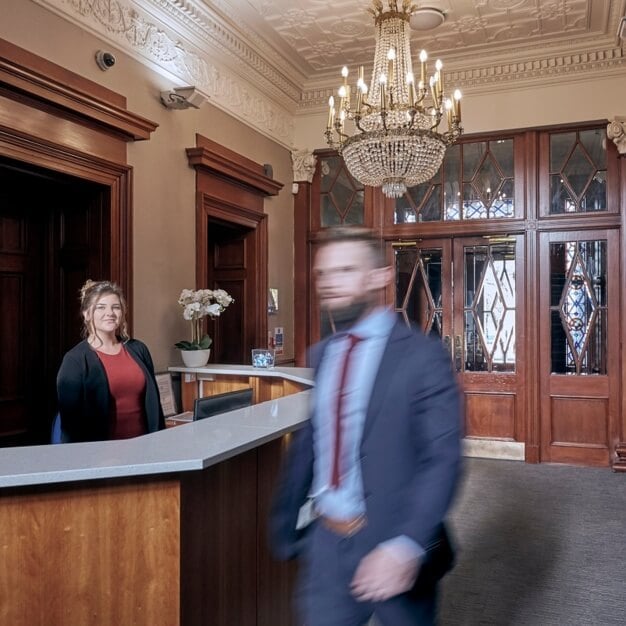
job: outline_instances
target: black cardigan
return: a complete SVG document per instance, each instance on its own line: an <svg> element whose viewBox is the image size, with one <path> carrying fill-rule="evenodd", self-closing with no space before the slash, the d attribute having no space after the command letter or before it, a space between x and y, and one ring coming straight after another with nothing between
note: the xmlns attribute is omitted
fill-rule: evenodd
<svg viewBox="0 0 626 626"><path fill-rule="evenodd" d="M59 412L65 441L73 442L105 440L110 439L110 419L109 414L110 392L105 370L95 351L94 351L85 339L65 354L57 378L57 391ZM145 344L138 340L130 339L123 345L140 367L146 377L145 410L147 421L147 432L153 432L164 428L165 424L151 356Z"/></svg>

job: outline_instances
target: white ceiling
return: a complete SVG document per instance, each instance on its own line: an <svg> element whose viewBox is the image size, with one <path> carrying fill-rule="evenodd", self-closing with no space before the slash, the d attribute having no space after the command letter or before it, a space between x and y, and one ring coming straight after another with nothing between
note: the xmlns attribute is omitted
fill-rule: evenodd
<svg viewBox="0 0 626 626"><path fill-rule="evenodd" d="M437 8L447 17L442 25L431 31L414 31L412 39L413 53L422 48L427 49L430 55L444 57L458 67L478 64L481 56L524 59L537 57L539 51L564 50L588 53L602 46L617 45L619 23L624 11L623 0L428 0L415 3L417 7ZM373 17L366 11L372 2L365 0L202 0L208 9L222 15L237 16L233 26L243 39L249 39L252 32L257 42L263 42L280 56L285 70L292 66L302 74L305 84L322 80L332 73L337 74L342 65L368 65L372 61L374 45Z"/></svg>

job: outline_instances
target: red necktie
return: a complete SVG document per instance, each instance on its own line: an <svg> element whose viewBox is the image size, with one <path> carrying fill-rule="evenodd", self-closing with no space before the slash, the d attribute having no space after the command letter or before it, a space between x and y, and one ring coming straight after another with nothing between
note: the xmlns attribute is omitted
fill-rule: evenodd
<svg viewBox="0 0 626 626"><path fill-rule="evenodd" d="M340 461L342 446L342 416L344 399L346 394L346 385L352 352L361 338L355 335L347 334L348 346L344 354L344 360L340 372L340 380L337 392L335 419L335 442L333 454L331 476L331 487L336 488L339 486L341 478L340 469Z"/></svg>

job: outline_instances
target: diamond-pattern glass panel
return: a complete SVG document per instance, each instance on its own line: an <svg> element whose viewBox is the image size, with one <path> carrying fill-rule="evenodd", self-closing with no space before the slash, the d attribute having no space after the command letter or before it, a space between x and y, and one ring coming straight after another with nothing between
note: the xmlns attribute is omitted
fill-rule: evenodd
<svg viewBox="0 0 626 626"><path fill-rule="evenodd" d="M490 151L503 174L505 178L513 178L514 174L513 141L512 139L501 139L489 143Z"/></svg>
<svg viewBox="0 0 626 626"><path fill-rule="evenodd" d="M575 213L607 210L606 172L606 134L603 128L585 131L562 133L555 133L550 136L550 198L549 209L551 215L570 213Z"/></svg>
<svg viewBox="0 0 626 626"><path fill-rule="evenodd" d="M583 151L580 145L577 145L572 154L568 160L563 172L566 179L573 191L576 197L580 197L595 171L594 167Z"/></svg>
<svg viewBox="0 0 626 626"><path fill-rule="evenodd" d="M605 134L603 129L594 129L579 132L580 140L586 151L589 155L591 160L598 168L602 170L606 168L606 147L605 149L606 139Z"/></svg>
<svg viewBox="0 0 626 626"><path fill-rule="evenodd" d="M463 189L463 219L480 219L488 217L488 210L473 185L469 184L464 184Z"/></svg>
<svg viewBox="0 0 626 626"><path fill-rule="evenodd" d="M410 188L404 197L396 200L394 219L394 223L404 223L447 220L452 221L467 219L508 218L514 217L514 143L512 138L487 142L458 143L448 149L441 168L437 175L429 182Z"/></svg>
<svg viewBox="0 0 626 626"><path fill-rule="evenodd" d="M463 144L463 198L462 215L463 219L509 218L514 216L514 165L513 140L497 140L490 142L481 142L477 144Z"/></svg>
<svg viewBox="0 0 626 626"><path fill-rule="evenodd" d="M465 248L465 305L464 309L466 354L465 359L465 370L470 371L491 371L510 372L515 371L515 242L506 242L484 246L471 246Z"/></svg>
<svg viewBox="0 0 626 626"><path fill-rule="evenodd" d="M471 180L473 178L481 164L487 148L487 142L474 142L472 143L466 143L462 144L463 181Z"/></svg>
<svg viewBox="0 0 626 626"><path fill-rule="evenodd" d="M419 324L426 334L431 334L441 337L442 331L442 249L434 249L400 248L395 251L395 270L396 311L401 312L407 323L413 322Z"/></svg>
<svg viewBox="0 0 626 626"><path fill-rule="evenodd" d="M557 214L571 213L576 211L576 204L572 199L572 197L568 189L564 184L561 174L553 174L550 178L550 190L551 200L550 213L554 215Z"/></svg>
<svg viewBox="0 0 626 626"><path fill-rule="evenodd" d="M355 191L351 204L344 217L343 223L349 225L362 225L364 222L364 190Z"/></svg>
<svg viewBox="0 0 626 626"><path fill-rule="evenodd" d="M364 221L364 187L349 174L342 159L336 155L321 160L320 167L320 218L322 227L328 227L343 224L362 225Z"/></svg>
<svg viewBox="0 0 626 626"><path fill-rule="evenodd" d="M343 169L342 169L336 179L330 191L335 204L343 214L350 206L355 192L355 188L348 177L347 172Z"/></svg>
<svg viewBox="0 0 626 626"><path fill-rule="evenodd" d="M606 288L607 250L605 240L552 243L550 247L551 343L552 373L580 375L606 374L606 324L608 309Z"/></svg>
<svg viewBox="0 0 626 626"><path fill-rule="evenodd" d="M488 155L485 159L478 172L474 182L478 195L481 197L485 205L489 206L493 197L497 197L502 180L502 178L492 158Z"/></svg>
<svg viewBox="0 0 626 626"><path fill-rule="evenodd" d="M428 222L429 221L441 221L441 185L437 185L432 188L431 193L419 212L418 221Z"/></svg>
<svg viewBox="0 0 626 626"><path fill-rule="evenodd" d="M598 171L590 182L586 192L581 201L581 205L586 212L595 211L606 211L608 207L606 202L607 198L606 189L606 172Z"/></svg>
<svg viewBox="0 0 626 626"><path fill-rule="evenodd" d="M322 225L326 227L333 226L341 224L341 217L330 195L321 195L321 202L322 205L321 210L322 214L321 217Z"/></svg>
<svg viewBox="0 0 626 626"><path fill-rule="evenodd" d="M567 133L563 133L555 134L550 137L550 171L561 171L564 167L569 156L575 145L577 136L575 132L569 132Z"/></svg>
<svg viewBox="0 0 626 626"><path fill-rule="evenodd" d="M321 160L320 167L321 176L320 177L320 189L321 193L327 193L330 189L335 180L337 175L341 168L342 162L340 156L331 156Z"/></svg>

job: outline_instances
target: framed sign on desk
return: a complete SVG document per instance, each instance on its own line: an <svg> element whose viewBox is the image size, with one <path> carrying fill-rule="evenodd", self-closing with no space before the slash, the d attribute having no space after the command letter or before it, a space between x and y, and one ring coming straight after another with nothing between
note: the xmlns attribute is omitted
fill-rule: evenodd
<svg viewBox="0 0 626 626"><path fill-rule="evenodd" d="M177 405L172 382L172 377L170 373L167 372L163 373L157 373L155 376L159 392L161 404L167 427L172 426L191 421L193 416L192 412L188 412L178 413Z"/></svg>

